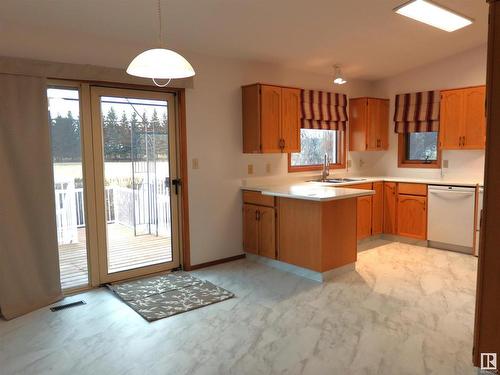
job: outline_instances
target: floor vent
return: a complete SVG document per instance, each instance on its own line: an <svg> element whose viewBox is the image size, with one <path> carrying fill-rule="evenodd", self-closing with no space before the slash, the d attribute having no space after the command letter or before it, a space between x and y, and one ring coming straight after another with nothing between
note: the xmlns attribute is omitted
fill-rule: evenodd
<svg viewBox="0 0 500 375"><path fill-rule="evenodd" d="M83 305L87 304L83 301L76 301L78 302L74 302L60 305L52 307L49 309L53 312L59 311L65 309L82 305Z"/></svg>

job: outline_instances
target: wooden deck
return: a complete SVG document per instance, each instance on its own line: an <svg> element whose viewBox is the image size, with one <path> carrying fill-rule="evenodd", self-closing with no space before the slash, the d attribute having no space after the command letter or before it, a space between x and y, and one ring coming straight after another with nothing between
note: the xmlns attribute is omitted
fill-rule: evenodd
<svg viewBox="0 0 500 375"><path fill-rule="evenodd" d="M169 237L165 237L149 235L144 235L134 236L132 229L119 224L110 224L108 227L108 265L110 273L171 261L172 260L171 241ZM79 243L68 244L59 246L61 281L63 289L87 285L88 281L87 251L85 243L85 229L81 228L78 233Z"/></svg>

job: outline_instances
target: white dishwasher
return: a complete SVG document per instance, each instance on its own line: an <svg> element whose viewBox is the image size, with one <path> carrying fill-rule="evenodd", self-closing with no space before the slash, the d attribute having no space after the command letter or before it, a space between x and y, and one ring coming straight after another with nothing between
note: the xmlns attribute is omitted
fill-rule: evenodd
<svg viewBox="0 0 500 375"><path fill-rule="evenodd" d="M448 186L428 185L428 242L430 247L440 248L472 254L474 234L475 229L474 224L475 188Z"/></svg>

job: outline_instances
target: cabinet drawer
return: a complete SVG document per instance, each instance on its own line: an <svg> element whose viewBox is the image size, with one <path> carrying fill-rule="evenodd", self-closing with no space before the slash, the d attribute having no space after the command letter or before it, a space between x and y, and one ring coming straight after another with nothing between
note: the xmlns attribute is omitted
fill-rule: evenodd
<svg viewBox="0 0 500 375"><path fill-rule="evenodd" d="M348 188L359 189L368 190L372 190L372 183L360 183L362 184L349 185L343 186L341 187Z"/></svg>
<svg viewBox="0 0 500 375"><path fill-rule="evenodd" d="M399 183L398 186L398 193L401 194L410 195L427 196L427 186L426 184L404 183Z"/></svg>
<svg viewBox="0 0 500 375"><path fill-rule="evenodd" d="M243 202L245 203L259 205L263 206L274 207L275 205L275 201L273 196L267 196L263 195L259 192L255 191L249 191L245 190L244 192L243 190Z"/></svg>

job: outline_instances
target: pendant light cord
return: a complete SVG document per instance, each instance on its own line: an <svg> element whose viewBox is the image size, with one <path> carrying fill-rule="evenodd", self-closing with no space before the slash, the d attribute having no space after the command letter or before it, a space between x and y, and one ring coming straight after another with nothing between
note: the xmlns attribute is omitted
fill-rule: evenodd
<svg viewBox="0 0 500 375"><path fill-rule="evenodd" d="M159 31L158 37L159 47L161 48L163 43L162 42L162 33L163 29L161 13L161 0L157 0L157 11L158 15ZM156 78L152 78L152 80L157 87L161 87L161 88L165 87L170 83L171 79L167 79L169 80L165 83L163 84L158 83L155 79Z"/></svg>
<svg viewBox="0 0 500 375"><path fill-rule="evenodd" d="M161 9L161 5L160 0L157 0L157 7L159 26L159 32L158 39L159 45L161 48L162 44L162 26Z"/></svg>

